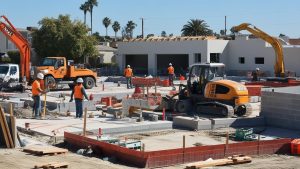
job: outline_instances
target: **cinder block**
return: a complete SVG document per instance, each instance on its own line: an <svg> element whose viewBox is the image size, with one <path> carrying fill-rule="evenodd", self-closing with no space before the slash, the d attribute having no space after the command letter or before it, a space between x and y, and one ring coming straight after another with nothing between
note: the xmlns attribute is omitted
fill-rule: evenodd
<svg viewBox="0 0 300 169"><path fill-rule="evenodd" d="M264 117L256 117L252 118L222 118L212 119L212 129L228 127L251 127L260 126L264 126L266 125Z"/></svg>
<svg viewBox="0 0 300 169"><path fill-rule="evenodd" d="M211 120L207 119L196 119L189 117L178 116L173 118L173 125L176 127L180 127L195 130L204 130L211 129Z"/></svg>

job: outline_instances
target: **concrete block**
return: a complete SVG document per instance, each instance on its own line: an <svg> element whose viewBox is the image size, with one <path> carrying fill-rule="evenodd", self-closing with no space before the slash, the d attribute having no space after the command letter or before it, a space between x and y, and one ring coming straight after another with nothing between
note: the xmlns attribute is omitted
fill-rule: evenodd
<svg viewBox="0 0 300 169"><path fill-rule="evenodd" d="M263 117L254 117L252 118L222 118L212 119L212 129L222 128L229 127L252 127L261 126L265 126L265 118Z"/></svg>
<svg viewBox="0 0 300 169"><path fill-rule="evenodd" d="M196 119L189 117L178 116L173 118L173 125L176 127L180 127L195 130L204 130L211 129L211 120L207 119Z"/></svg>

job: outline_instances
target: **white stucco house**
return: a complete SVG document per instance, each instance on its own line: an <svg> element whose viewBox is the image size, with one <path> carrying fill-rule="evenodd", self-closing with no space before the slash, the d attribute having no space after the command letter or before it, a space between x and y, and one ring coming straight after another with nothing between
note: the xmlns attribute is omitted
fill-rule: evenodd
<svg viewBox="0 0 300 169"><path fill-rule="evenodd" d="M220 62L226 64L227 75L245 75L249 72L258 68L266 74L271 76L274 75L275 52L271 45L260 39L250 37L242 34L241 36L237 36L235 40L231 40L217 39L213 37L170 37L166 38L160 37L154 37L146 39L135 39L118 43L117 62L121 70L128 64L132 66L136 73L156 75L165 74L169 63L171 62L174 66L177 74L185 72L189 65L199 62ZM300 47L299 45L291 45L282 41L284 52L284 61L286 70L300 74Z"/></svg>
<svg viewBox="0 0 300 169"><path fill-rule="evenodd" d="M116 58L115 54L117 50L118 49L113 48L108 45L97 45L96 47L95 45L97 52L98 50L99 56L98 54L98 59L99 63L111 63L116 62Z"/></svg>

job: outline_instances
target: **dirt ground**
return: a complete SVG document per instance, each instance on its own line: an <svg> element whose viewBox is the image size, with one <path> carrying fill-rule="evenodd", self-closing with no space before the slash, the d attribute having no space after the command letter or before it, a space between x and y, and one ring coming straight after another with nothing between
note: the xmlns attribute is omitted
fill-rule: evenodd
<svg viewBox="0 0 300 169"><path fill-rule="evenodd" d="M48 156L36 156L28 154L24 152L20 149L0 149L0 169L18 169L33 168L35 164L51 162L69 162L69 169L93 169L97 168L110 169L130 169L135 167L128 167L120 164L116 164L93 157L86 157L79 155L70 152L64 155ZM257 156L253 157L252 163L238 165L234 166L212 167L214 169L271 169L300 169L300 157L281 155L265 155L263 156ZM167 169L181 169L185 168L185 165L179 165L175 166L165 167Z"/></svg>

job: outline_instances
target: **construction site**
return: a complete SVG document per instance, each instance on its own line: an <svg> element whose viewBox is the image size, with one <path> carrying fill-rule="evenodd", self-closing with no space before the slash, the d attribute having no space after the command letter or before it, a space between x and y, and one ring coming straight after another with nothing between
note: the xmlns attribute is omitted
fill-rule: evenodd
<svg viewBox="0 0 300 169"><path fill-rule="evenodd" d="M251 24L243 23L232 27L232 32L246 31L272 49L273 58L271 62L273 67L271 73L257 68L252 71L227 68L228 60L222 64L219 53L211 53L209 62L205 60L199 61L191 62L189 54L171 54L149 50L153 48L162 51L173 43L180 51L180 45L188 46L190 42L204 43L215 42L223 45L224 50L230 48L234 52L234 44L237 40L225 35L221 38L216 36L164 37L139 37L120 41L118 59L120 71L114 75L85 67L64 56L43 57L38 65L32 65L32 52L31 43L15 27L6 16L1 16L0 25L1 34L14 44L20 53L20 64L0 63L0 168L6 169L23 168L134 168L146 168L189 169L210 167L223 169L232 168L255 168L259 169L278 168L300 168L300 79L297 75L297 70L287 70L285 63L292 64L290 57L285 57L285 51L295 48L284 49L285 40L272 36ZM178 70L188 68L185 74ZM153 60L150 53L157 53ZM246 61L239 57L240 64ZM150 51L147 56L143 50Z"/></svg>

